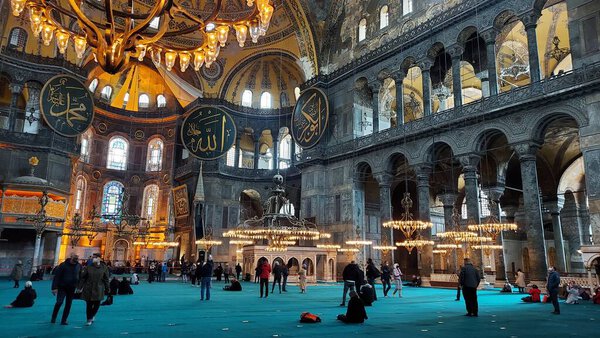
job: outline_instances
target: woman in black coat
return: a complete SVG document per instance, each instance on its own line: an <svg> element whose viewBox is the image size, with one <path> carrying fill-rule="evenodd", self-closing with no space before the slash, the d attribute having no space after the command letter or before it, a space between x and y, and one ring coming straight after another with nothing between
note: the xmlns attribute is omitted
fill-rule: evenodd
<svg viewBox="0 0 600 338"><path fill-rule="evenodd" d="M18 308L33 307L34 301L37 297L36 291L32 287L31 281L27 281L24 289L20 292L15 301L14 300L11 304L4 307L9 308Z"/></svg>

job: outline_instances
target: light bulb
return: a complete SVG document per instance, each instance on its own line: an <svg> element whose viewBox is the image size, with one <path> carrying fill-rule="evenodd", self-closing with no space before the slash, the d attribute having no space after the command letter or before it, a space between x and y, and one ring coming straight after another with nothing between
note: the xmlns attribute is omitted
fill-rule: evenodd
<svg viewBox="0 0 600 338"><path fill-rule="evenodd" d="M206 36L209 47L214 48L218 42L217 32L210 32L205 34L207 35Z"/></svg>
<svg viewBox="0 0 600 338"><path fill-rule="evenodd" d="M254 0L247 0L247 6L249 7L253 6L254 2Z"/></svg>
<svg viewBox="0 0 600 338"><path fill-rule="evenodd" d="M27 0L11 0L11 7L13 15L18 17L21 14L25 7L26 1Z"/></svg>
<svg viewBox="0 0 600 338"><path fill-rule="evenodd" d="M248 27L243 24L239 24L241 25L234 25L234 27L236 31L236 37L240 47L242 48L244 47L247 36L248 31Z"/></svg>
<svg viewBox="0 0 600 338"><path fill-rule="evenodd" d="M66 51L66 49L68 45L70 34L62 30L57 30L55 33L56 40L56 44L58 48L60 53L64 55Z"/></svg>
<svg viewBox="0 0 600 338"><path fill-rule="evenodd" d="M49 46L51 42L54 35L54 33L55 27L52 25L47 23L43 23L45 24L42 24L42 30L41 32L43 44L46 46Z"/></svg>
<svg viewBox="0 0 600 338"><path fill-rule="evenodd" d="M256 0L256 5L259 10L262 10L262 8L268 5L269 5L269 0Z"/></svg>
<svg viewBox="0 0 600 338"><path fill-rule="evenodd" d="M82 58L85 51L87 45L87 41L85 37L79 36L75 36L74 39L74 46L76 54L78 59Z"/></svg>
<svg viewBox="0 0 600 338"><path fill-rule="evenodd" d="M266 5L260 9L260 15L261 23L264 25L268 25L272 17L274 11L274 7L268 4Z"/></svg>
<svg viewBox="0 0 600 338"><path fill-rule="evenodd" d="M180 52L179 54L180 70L181 72L185 72L189 65L191 57L191 54L188 52Z"/></svg>
<svg viewBox="0 0 600 338"><path fill-rule="evenodd" d="M252 40L253 43L257 43L258 42L258 38L260 35L258 24L256 22L252 22L249 28L249 30L250 36Z"/></svg>
<svg viewBox="0 0 600 338"><path fill-rule="evenodd" d="M153 62L158 65L159 64L161 63L161 55L162 49L158 47L152 47L151 52L151 57Z"/></svg>
<svg viewBox="0 0 600 338"><path fill-rule="evenodd" d="M229 30L230 29L229 26L225 25L224 25L216 28L217 32L217 37L221 47L224 47L227 41Z"/></svg>
<svg viewBox="0 0 600 338"><path fill-rule="evenodd" d="M177 54L176 52L172 51L167 51L169 52L165 52L165 65L167 70L171 72L172 68L174 65Z"/></svg>
<svg viewBox="0 0 600 338"><path fill-rule="evenodd" d="M42 29L42 24L43 20L42 16L43 14L43 10L39 8L35 7L30 7L30 25L32 32L35 37L39 37L40 33Z"/></svg>
<svg viewBox="0 0 600 338"><path fill-rule="evenodd" d="M215 24L211 22L206 24L205 29L206 32L210 32L214 30L216 26L215 25Z"/></svg>
<svg viewBox="0 0 600 338"><path fill-rule="evenodd" d="M136 50L138 57L138 61L141 62L142 62L146 54L147 50L147 46L142 44L138 44L140 45L136 45Z"/></svg>
<svg viewBox="0 0 600 338"><path fill-rule="evenodd" d="M198 72L204 63L206 58L206 55L204 51L202 50L198 50L194 52L194 70Z"/></svg>

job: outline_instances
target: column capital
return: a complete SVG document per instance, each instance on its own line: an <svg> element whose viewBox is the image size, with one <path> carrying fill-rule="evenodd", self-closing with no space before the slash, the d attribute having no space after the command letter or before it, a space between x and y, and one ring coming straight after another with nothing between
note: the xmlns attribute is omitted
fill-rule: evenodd
<svg viewBox="0 0 600 338"><path fill-rule="evenodd" d="M396 82L397 85L400 81L400 83L405 79L407 75L406 71L402 69L398 69L398 70L391 74L391 78Z"/></svg>
<svg viewBox="0 0 600 338"><path fill-rule="evenodd" d="M464 154L466 155L461 155L457 157L460 163L463 168L463 172L466 171L476 171L481 158L479 155L475 154Z"/></svg>
<svg viewBox="0 0 600 338"><path fill-rule="evenodd" d="M449 207L454 207L454 205L458 196L458 193L454 192L447 192L439 194L437 196L440 200L442 203L444 208Z"/></svg>
<svg viewBox="0 0 600 338"><path fill-rule="evenodd" d="M541 13L530 11L520 16L520 19L525 27L527 31L532 29L536 29L538 20L540 18L541 14Z"/></svg>
<svg viewBox="0 0 600 338"><path fill-rule="evenodd" d="M562 201L558 199L554 199L552 200L548 200L543 202L543 206L549 211L551 215L560 215L560 211L562 210L564 204L564 200Z"/></svg>
<svg viewBox="0 0 600 338"><path fill-rule="evenodd" d="M370 87L372 92L375 93L380 91L382 86L382 82L378 79L375 80L369 83L369 87Z"/></svg>
<svg viewBox="0 0 600 338"><path fill-rule="evenodd" d="M421 164L414 166L414 170L416 175L417 181L417 186L429 186L429 182L430 176L432 172L432 165L428 163L423 163L425 164Z"/></svg>
<svg viewBox="0 0 600 338"><path fill-rule="evenodd" d="M498 35L498 31L494 28L491 28L484 31L480 32L479 36L484 40L487 45L494 44L495 44L497 35Z"/></svg>
<svg viewBox="0 0 600 338"><path fill-rule="evenodd" d="M375 173L374 172L373 177L377 180L380 187L390 187L392 182L395 176L387 172L378 172L380 173Z"/></svg>
<svg viewBox="0 0 600 338"><path fill-rule="evenodd" d="M457 44L455 44L447 48L447 50L448 54L454 59L462 57L462 56L464 52L464 48L461 46Z"/></svg>
<svg viewBox="0 0 600 338"><path fill-rule="evenodd" d="M431 59L427 57L426 58L419 60L417 63L422 72L427 71L429 71L434 64L434 60Z"/></svg>
<svg viewBox="0 0 600 338"><path fill-rule="evenodd" d="M517 154L521 162L526 161L535 161L537 152L541 146L538 142L527 141L529 142L524 142L513 144L511 145L514 150Z"/></svg>
<svg viewBox="0 0 600 338"><path fill-rule="evenodd" d="M24 87L25 86L21 83L10 83L9 85L9 89L11 92L11 94L20 94L22 91Z"/></svg>
<svg viewBox="0 0 600 338"><path fill-rule="evenodd" d="M504 193L505 189L505 186L494 186L488 188L489 193L488 197L493 201L498 203L499 205L499 202Z"/></svg>

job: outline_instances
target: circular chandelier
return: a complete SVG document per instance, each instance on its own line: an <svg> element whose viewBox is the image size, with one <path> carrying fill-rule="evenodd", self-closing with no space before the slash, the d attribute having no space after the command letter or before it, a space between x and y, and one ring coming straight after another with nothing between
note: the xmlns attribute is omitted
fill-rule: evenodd
<svg viewBox="0 0 600 338"><path fill-rule="evenodd" d="M433 252L431 253L436 254L440 254L445 255L447 252L447 250L439 249L435 249L431 251Z"/></svg>
<svg viewBox="0 0 600 338"><path fill-rule="evenodd" d="M210 247L220 245L223 243L221 242L223 241L204 238L203 239L197 240L196 239L195 244L200 245L206 247Z"/></svg>
<svg viewBox="0 0 600 338"><path fill-rule="evenodd" d="M460 244L450 244L443 243L439 244L435 244L437 245L435 247L438 249L455 249L462 248L462 245Z"/></svg>
<svg viewBox="0 0 600 338"><path fill-rule="evenodd" d="M432 223L413 219L413 214L409 211L413 204L413 202L409 194L411 193L405 192L401 204L404 210L400 220L393 220L383 223L382 226L388 228L399 229L403 233L406 238L412 238L415 233L422 230L429 229L432 227Z"/></svg>
<svg viewBox="0 0 600 338"><path fill-rule="evenodd" d="M474 224L468 225L468 229L472 231L480 231L490 236L493 242L495 241L498 235L503 231L515 231L519 228L516 224L512 223L504 223L499 220L494 211L497 210L497 202L490 199L488 206L490 213L485 222L480 224Z"/></svg>
<svg viewBox="0 0 600 338"><path fill-rule="evenodd" d="M246 245L250 245L254 244L254 241L250 240L231 240L230 239L229 244L234 245L239 245L241 246Z"/></svg>
<svg viewBox="0 0 600 338"><path fill-rule="evenodd" d="M336 250L341 249L341 246L336 244L317 244L317 248L325 249L329 249Z"/></svg>
<svg viewBox="0 0 600 338"><path fill-rule="evenodd" d="M345 244L350 245L361 246L365 246L372 245L373 242L370 240L349 240L345 242Z"/></svg>
<svg viewBox="0 0 600 338"><path fill-rule="evenodd" d="M61 5L61 0L10 0L13 15L19 16L27 9L31 29L34 36L41 38L44 45L49 46L54 38L60 54L65 54L71 40L78 59L82 58L88 46L92 48L95 59L103 70L111 74L115 74L127 68L132 56L141 61L148 55L155 64L160 64L164 53L165 68L170 71L178 57L180 69L183 73L192 62L196 72L204 65L208 68L216 60L221 48L226 45L230 32L234 32L239 46L244 47L248 34L254 43L267 32L275 7L267 0L246 0L246 10L239 13L224 13L223 0L216 0L208 17L199 15L195 9L183 7L179 0L157 0L153 5L145 1L81 0L68 0L69 7ZM177 47L168 39L184 36L191 34L200 34L200 42L194 46ZM54 19L62 14L77 22L78 29L74 29Z"/></svg>
<svg viewBox="0 0 600 338"><path fill-rule="evenodd" d="M360 251L358 248L338 248L337 250L338 252L347 253L356 253Z"/></svg>
<svg viewBox="0 0 600 338"><path fill-rule="evenodd" d="M477 245L473 245L472 248L476 250L482 250L485 254L486 256L490 256L492 251L495 250L502 250L503 248L503 246L502 245L490 244L479 244Z"/></svg>
<svg viewBox="0 0 600 338"><path fill-rule="evenodd" d="M415 248L419 251L420 251L426 246L430 245L434 245L434 241L417 238L418 239L409 239L405 240L402 242L396 242L396 246L398 246L405 247L409 253L410 255L412 252Z"/></svg>

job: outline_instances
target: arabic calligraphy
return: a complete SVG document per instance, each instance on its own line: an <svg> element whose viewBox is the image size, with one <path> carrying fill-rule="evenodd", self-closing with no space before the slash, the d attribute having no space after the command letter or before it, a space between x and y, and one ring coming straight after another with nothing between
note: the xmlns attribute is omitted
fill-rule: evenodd
<svg viewBox="0 0 600 338"><path fill-rule="evenodd" d="M191 113L183 122L181 135L183 144L191 154L201 159L215 159L225 154L234 145L236 134L236 129L234 121L227 113L220 109L207 107L203 107Z"/></svg>
<svg viewBox="0 0 600 338"><path fill-rule="evenodd" d="M44 86L40 94L40 109L47 124L56 132L64 136L73 137L83 133L90 125L93 119L94 111L93 98L84 84L74 77L67 75L59 75L49 80Z"/></svg>
<svg viewBox="0 0 600 338"><path fill-rule="evenodd" d="M175 217L177 218L184 217L189 215L189 206L187 186L186 185L182 185L172 189L173 194L175 203L174 202L175 210Z"/></svg>
<svg viewBox="0 0 600 338"><path fill-rule="evenodd" d="M295 140L301 147L306 148L314 147L320 140L327 128L329 113L328 101L325 95L320 89L314 88L308 88L298 99L292 117L292 133Z"/></svg>

